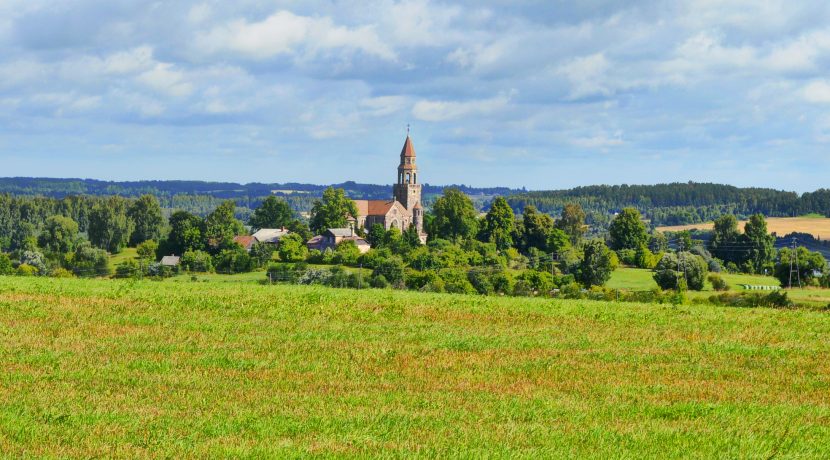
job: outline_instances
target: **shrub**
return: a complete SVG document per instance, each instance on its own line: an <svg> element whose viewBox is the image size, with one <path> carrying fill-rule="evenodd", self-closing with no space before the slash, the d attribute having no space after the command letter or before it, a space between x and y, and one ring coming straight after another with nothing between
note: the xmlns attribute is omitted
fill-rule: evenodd
<svg viewBox="0 0 830 460"><path fill-rule="evenodd" d="M710 273L707 278L713 287L714 290L719 291L727 291L731 288L726 281L719 275L715 273Z"/></svg>
<svg viewBox="0 0 830 460"><path fill-rule="evenodd" d="M20 259L20 263L34 267L37 269L37 274L42 275L48 274L49 268L47 261L43 253L35 250L25 250Z"/></svg>
<svg viewBox="0 0 830 460"><path fill-rule="evenodd" d="M258 267L263 267L271 260L275 251L274 244L258 242L253 244L250 252L250 256L254 264Z"/></svg>
<svg viewBox="0 0 830 460"><path fill-rule="evenodd" d="M115 278L129 278L136 277L140 274L139 271L139 266L136 261L131 259L124 262L116 266L115 273Z"/></svg>
<svg viewBox="0 0 830 460"><path fill-rule="evenodd" d="M78 277L85 277L108 276L112 273L112 269L109 264L109 258L108 253L104 250L93 247L87 242L77 245L71 264L71 269Z"/></svg>
<svg viewBox="0 0 830 460"><path fill-rule="evenodd" d="M444 270L439 274L445 283L444 287L446 292L461 294L474 294L477 292L474 286L469 282L466 270L455 268L457 269L450 269Z"/></svg>
<svg viewBox="0 0 830 460"><path fill-rule="evenodd" d="M51 276L55 278L73 278L74 274L70 271L66 269L61 267L56 269L52 271Z"/></svg>
<svg viewBox="0 0 830 460"><path fill-rule="evenodd" d="M335 263L343 265L355 265L357 262L361 254L355 242L350 240L348 240L340 243L334 252L333 261Z"/></svg>
<svg viewBox="0 0 830 460"><path fill-rule="evenodd" d="M16 274L19 276L34 276L39 273L37 268L33 266L23 263L25 264L21 264L17 267Z"/></svg>
<svg viewBox="0 0 830 460"><path fill-rule="evenodd" d="M159 262L154 262L156 263L149 264L147 268L147 275L156 278L160 279L170 277L174 275L176 270L172 267L163 265Z"/></svg>
<svg viewBox="0 0 830 460"><path fill-rule="evenodd" d="M486 295L492 295L495 291L490 279L490 273L484 271L472 270L468 272L468 280L473 287L479 294Z"/></svg>
<svg viewBox="0 0 830 460"><path fill-rule="evenodd" d="M495 293L503 294L507 295L514 292L515 281L511 273L507 272L500 272L495 274L491 277L491 281Z"/></svg>
<svg viewBox="0 0 830 460"><path fill-rule="evenodd" d="M389 287L389 284L387 280L383 275L379 274L380 275L374 276L370 280L370 285L374 288L384 289Z"/></svg>
<svg viewBox="0 0 830 460"><path fill-rule="evenodd" d="M708 269L708 265L702 257L686 252L681 252L679 256L671 253L664 254L660 261L655 268L654 279L661 288L665 290L670 289L677 290L690 289L699 291L703 289Z"/></svg>
<svg viewBox="0 0 830 460"><path fill-rule="evenodd" d="M281 238L279 243L278 252L280 260L286 262L299 262L305 260L308 254L308 250L301 236L297 233L290 233Z"/></svg>
<svg viewBox="0 0 830 460"><path fill-rule="evenodd" d="M181 268L189 272L207 273L213 271L213 261L211 256L207 252L199 250L188 250L182 255L181 262Z"/></svg>
<svg viewBox="0 0 830 460"><path fill-rule="evenodd" d="M399 256L393 256L380 262L374 270L372 276L373 278L381 275L384 276L387 281L394 286L404 285L405 279L405 275L404 264L402 260Z"/></svg>
<svg viewBox="0 0 830 460"><path fill-rule="evenodd" d="M13 266L11 260L8 255L4 253L0 253L0 275L11 275L14 271Z"/></svg>
<svg viewBox="0 0 830 460"><path fill-rule="evenodd" d="M236 247L222 250L215 258L215 267L217 272L222 273L242 273L251 271L254 267L253 261L245 249L237 245Z"/></svg>

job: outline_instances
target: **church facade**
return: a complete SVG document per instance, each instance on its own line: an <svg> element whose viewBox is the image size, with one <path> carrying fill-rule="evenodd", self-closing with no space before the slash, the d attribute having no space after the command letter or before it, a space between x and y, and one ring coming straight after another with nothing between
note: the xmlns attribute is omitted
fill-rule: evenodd
<svg viewBox="0 0 830 460"><path fill-rule="evenodd" d="M397 179L393 189L393 198L389 200L354 200L359 214L353 224L358 228L370 229L374 224L381 224L386 229L397 228L403 231L414 225L423 241L427 238L423 230L423 208L421 202L421 185L418 181L418 172L416 162L416 153L411 139L408 134L400 154L400 163L397 169Z"/></svg>

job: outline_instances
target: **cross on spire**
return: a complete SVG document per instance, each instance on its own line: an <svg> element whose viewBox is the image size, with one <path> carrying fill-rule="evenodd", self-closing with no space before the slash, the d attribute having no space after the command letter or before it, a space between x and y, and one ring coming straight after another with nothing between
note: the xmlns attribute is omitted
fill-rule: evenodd
<svg viewBox="0 0 830 460"><path fill-rule="evenodd" d="M411 124L407 123L407 136L411 135L410 134L410 125Z"/></svg>

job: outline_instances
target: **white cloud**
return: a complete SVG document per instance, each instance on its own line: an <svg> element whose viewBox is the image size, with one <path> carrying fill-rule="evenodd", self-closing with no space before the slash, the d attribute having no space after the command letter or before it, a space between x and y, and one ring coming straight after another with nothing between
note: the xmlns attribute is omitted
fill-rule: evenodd
<svg viewBox="0 0 830 460"><path fill-rule="evenodd" d="M209 52L233 51L254 59L262 60L285 54L296 54L302 51L312 56L324 51L339 49L355 50L387 60L396 60L395 52L376 34L373 26L364 26L353 28L335 25L332 19L327 17L319 18L300 16L288 11L279 11L258 22L249 22L245 20L236 20L214 29L198 38L199 45Z"/></svg>
<svg viewBox="0 0 830 460"><path fill-rule="evenodd" d="M360 105L368 110L369 114L373 116L380 117L387 116L400 111L404 109L408 102L407 98L403 96L380 96L382 97L365 98L360 101Z"/></svg>
<svg viewBox="0 0 830 460"><path fill-rule="evenodd" d="M511 99L509 95L502 94L493 98L479 100L465 101L440 101L422 100L417 102L412 110L412 114L419 120L435 122L446 121L457 119L464 117L476 115L488 114L503 110L507 107Z"/></svg>
<svg viewBox="0 0 830 460"><path fill-rule="evenodd" d="M212 13L212 8L207 4L201 3L192 6L188 12L187 17L188 22L192 24L200 24L204 22L211 17Z"/></svg>
<svg viewBox="0 0 830 460"><path fill-rule="evenodd" d="M802 92L803 99L811 103L826 104L830 103L830 83L826 80L814 80L803 87Z"/></svg>
<svg viewBox="0 0 830 460"><path fill-rule="evenodd" d="M175 70L173 64L163 63L157 63L152 69L138 75L137 80L142 83L151 88L175 97L184 97L190 95L193 91L193 85L185 80L185 76L182 72Z"/></svg>
<svg viewBox="0 0 830 460"><path fill-rule="evenodd" d="M616 147L624 144L621 131L617 131L614 135L610 137L606 134L601 134L593 136L572 139L571 142L574 146L593 149L606 149L610 147Z"/></svg>
<svg viewBox="0 0 830 460"><path fill-rule="evenodd" d="M600 95L608 95L612 92L605 82L606 74L612 64L606 58L603 53L597 53L592 55L574 59L564 64L561 68L558 73L565 76L570 82L572 87L570 97L576 99L589 96Z"/></svg>

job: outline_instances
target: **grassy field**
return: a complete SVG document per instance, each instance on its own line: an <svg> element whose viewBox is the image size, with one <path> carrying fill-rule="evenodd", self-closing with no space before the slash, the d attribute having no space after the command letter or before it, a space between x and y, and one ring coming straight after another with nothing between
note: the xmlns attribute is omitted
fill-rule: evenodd
<svg viewBox="0 0 830 460"><path fill-rule="evenodd" d="M611 278L606 286L613 289L624 289L634 291L641 291L655 289L657 285L653 278L652 270L622 267L614 271ZM722 278L731 286L731 292L746 292L741 285L770 286L780 286L779 280L769 276L721 273ZM806 288L787 290L789 298L796 302L816 306L827 306L830 302L830 289ZM687 292L688 298L708 297L716 293L707 280L704 290L699 292L691 291Z"/></svg>
<svg viewBox="0 0 830 460"><path fill-rule="evenodd" d="M795 232L810 234L819 239L825 240L830 238L830 219L819 215L808 215L806 216L791 218L776 218L774 217L766 218L769 233L775 232L779 237ZM714 227L712 222L695 224L658 227L659 231L668 232L672 232L696 229L703 230L710 230ZM739 221L739 228L742 229L747 221Z"/></svg>
<svg viewBox="0 0 830 460"><path fill-rule="evenodd" d="M803 310L733 309L704 306L681 307L578 301L441 295L375 290L359 291L297 286L262 286L251 283L193 283L0 277L0 452L9 457L114 457L365 456L627 458L828 458L830 444L830 314Z"/></svg>

